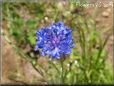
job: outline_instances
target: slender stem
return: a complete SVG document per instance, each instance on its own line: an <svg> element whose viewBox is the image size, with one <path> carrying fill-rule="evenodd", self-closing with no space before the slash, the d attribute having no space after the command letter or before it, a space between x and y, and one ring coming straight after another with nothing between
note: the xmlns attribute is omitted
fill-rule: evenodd
<svg viewBox="0 0 114 86"><path fill-rule="evenodd" d="M44 77L44 74L33 64L32 63L33 68L43 77Z"/></svg>
<svg viewBox="0 0 114 86"><path fill-rule="evenodd" d="M47 61L58 71L56 72L60 73L59 69L57 67L52 61Z"/></svg>
<svg viewBox="0 0 114 86"><path fill-rule="evenodd" d="M108 41L110 35L109 34L103 43L102 43L100 38L100 47L97 57L96 61L95 62L96 65L99 59L98 58L100 58L104 48Z"/></svg>
<svg viewBox="0 0 114 86"><path fill-rule="evenodd" d="M61 58L60 62L61 60L61 69L62 67L61 75L61 80L63 84L64 82L64 80L63 73L64 75L63 71L64 73L63 61Z"/></svg>
<svg viewBox="0 0 114 86"><path fill-rule="evenodd" d="M44 72L41 72L33 63L32 65L33 67L38 73L39 74L41 75L44 82L48 82L45 80L45 77L43 73Z"/></svg>

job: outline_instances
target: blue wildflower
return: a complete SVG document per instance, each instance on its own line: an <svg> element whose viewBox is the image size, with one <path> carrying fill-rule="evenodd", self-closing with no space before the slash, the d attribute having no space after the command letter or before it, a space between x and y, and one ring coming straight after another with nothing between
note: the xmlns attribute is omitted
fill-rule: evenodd
<svg viewBox="0 0 114 86"><path fill-rule="evenodd" d="M35 50L41 50L41 55L44 56L48 55L49 56L53 58L55 58L60 59L62 55L70 54L72 50L72 49L74 46L74 44L72 36L72 30L66 26L65 26L63 22L60 21L60 22L53 24L48 27L41 28L41 29L37 31L37 41Z"/></svg>

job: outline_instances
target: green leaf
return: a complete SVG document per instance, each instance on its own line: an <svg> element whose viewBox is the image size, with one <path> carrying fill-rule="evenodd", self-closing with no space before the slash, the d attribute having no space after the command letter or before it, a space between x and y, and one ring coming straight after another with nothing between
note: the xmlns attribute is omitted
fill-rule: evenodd
<svg viewBox="0 0 114 86"><path fill-rule="evenodd" d="M36 40L35 37L31 36L29 36L28 39L31 45L35 45L36 44Z"/></svg>
<svg viewBox="0 0 114 86"><path fill-rule="evenodd" d="M31 29L35 29L37 25L37 21L34 19L35 20L31 19L26 22L27 26Z"/></svg>

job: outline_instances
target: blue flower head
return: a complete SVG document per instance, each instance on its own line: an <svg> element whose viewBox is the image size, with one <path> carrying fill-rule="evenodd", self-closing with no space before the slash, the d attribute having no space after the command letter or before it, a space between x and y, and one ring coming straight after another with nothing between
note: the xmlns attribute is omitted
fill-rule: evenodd
<svg viewBox="0 0 114 86"><path fill-rule="evenodd" d="M37 41L35 50L38 51L36 50L41 50L41 55L44 56L48 55L49 56L53 58L55 58L60 59L62 55L70 54L72 51L73 46L74 48L74 42L72 36L72 30L66 26L65 26L63 22L60 21L60 22L53 24L48 27L41 28L41 29L37 31Z"/></svg>

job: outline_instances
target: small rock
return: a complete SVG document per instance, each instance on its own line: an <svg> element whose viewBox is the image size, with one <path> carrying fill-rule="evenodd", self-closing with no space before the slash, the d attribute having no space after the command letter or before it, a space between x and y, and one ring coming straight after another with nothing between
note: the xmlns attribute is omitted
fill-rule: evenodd
<svg viewBox="0 0 114 86"><path fill-rule="evenodd" d="M46 20L44 21L48 21L48 17L43 18Z"/></svg>
<svg viewBox="0 0 114 86"><path fill-rule="evenodd" d="M100 18L96 18L95 20L97 24L98 23L100 22Z"/></svg>
<svg viewBox="0 0 114 86"><path fill-rule="evenodd" d="M113 11L109 8L107 10L107 12L111 13L109 12Z"/></svg>
<svg viewBox="0 0 114 86"><path fill-rule="evenodd" d="M107 12L103 12L102 15L104 17L109 17L109 13Z"/></svg>

